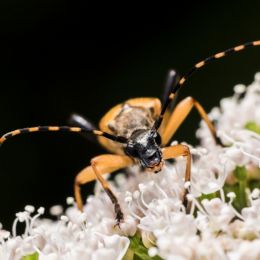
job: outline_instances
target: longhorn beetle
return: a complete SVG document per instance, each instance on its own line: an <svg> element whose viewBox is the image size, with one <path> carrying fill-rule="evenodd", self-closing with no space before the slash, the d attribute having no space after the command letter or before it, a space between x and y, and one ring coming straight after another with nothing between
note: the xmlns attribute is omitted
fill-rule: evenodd
<svg viewBox="0 0 260 260"><path fill-rule="evenodd" d="M182 156L186 157L186 164L185 181L190 181L191 155L188 146L181 144L166 147L176 131L190 112L194 106L207 125L214 139L219 143L214 126L209 119L205 111L198 101L191 97L188 97L183 100L171 111L170 104L179 90L193 73L212 61L226 56L232 53L241 51L247 48L260 45L260 40L246 43L223 51L209 57L195 64L184 76L180 77L173 71L170 70L166 84L167 96L163 105L158 98L134 98L117 105L109 110L101 119L99 123L99 129L95 128L90 122L77 115L72 116L72 121L76 126L40 126L18 129L4 134L0 139L0 144L14 136L25 133L51 131L57 132L59 131L68 132L85 133L97 136L99 143L108 150L112 154L105 154L93 158L90 165L79 172L75 179L74 188L76 202L79 209L83 211L83 204L80 191L80 186L89 182L97 179L101 184L114 205L117 224L123 221L123 214L117 199L111 190L108 183L102 176L104 173L111 173L138 163L148 171L156 173L162 169L164 160L166 160Z"/></svg>

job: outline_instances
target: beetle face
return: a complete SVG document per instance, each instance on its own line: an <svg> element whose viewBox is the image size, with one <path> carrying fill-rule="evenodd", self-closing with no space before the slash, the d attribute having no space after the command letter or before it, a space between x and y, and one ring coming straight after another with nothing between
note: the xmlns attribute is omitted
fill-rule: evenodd
<svg viewBox="0 0 260 260"><path fill-rule="evenodd" d="M127 145L125 149L126 154L127 154L140 160L141 165L148 170L150 170L154 172L157 172L161 170L162 164L162 154L160 146L161 142L161 140L160 136L157 131L153 130L137 130L133 132L127 143Z"/></svg>

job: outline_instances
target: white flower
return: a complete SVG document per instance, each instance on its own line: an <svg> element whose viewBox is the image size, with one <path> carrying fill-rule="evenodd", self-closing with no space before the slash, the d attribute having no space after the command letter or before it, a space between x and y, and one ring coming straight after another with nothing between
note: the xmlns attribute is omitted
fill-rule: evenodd
<svg viewBox="0 0 260 260"><path fill-rule="evenodd" d="M125 254L129 246L130 242L128 238L117 234L109 235L102 234L93 229L89 228L85 225L86 219L86 213L80 213L73 218L77 221L72 223L67 216L65 220L55 222L37 219L39 214L29 218L29 214L18 213L16 222L19 221L28 222L29 230L28 228L23 236L9 237L9 232L0 229L0 242L3 246L0 246L0 259L9 259L20 260L23 256L32 254L36 251L39 255L39 259L68 259L72 260L80 259L84 260L93 259L99 260L104 259L105 256L110 259L116 259L120 260ZM32 222L36 223L33 225L30 223Z"/></svg>
<svg viewBox="0 0 260 260"><path fill-rule="evenodd" d="M260 135L249 130L245 129L246 124L252 122L259 126L260 122L260 82L258 78L259 73L255 75L255 80L252 84L245 88L241 85L235 86L235 94L231 97L222 99L220 103L220 108L215 108L210 112L210 117L217 121L217 132L222 142L231 147L225 148L225 155L235 162L238 165L243 165L251 163L258 167L260 160L260 151L258 148L260 144ZM197 136L201 138L203 146L213 149L215 146L205 123L201 123L201 127L197 132ZM245 96L240 99L240 95L245 92Z"/></svg>
<svg viewBox="0 0 260 260"><path fill-rule="evenodd" d="M246 128L246 124L251 122L257 131L260 124L260 73L255 75L255 80L250 86L238 85L234 87L234 96L221 100L219 108L215 107L208 116L216 121L218 135L225 147L216 145L206 125L202 122L197 134L201 139L202 146L194 147L189 145L192 156L191 175L191 180L185 183L186 158L182 157L176 158L175 163L165 162L165 166L159 174L148 174L141 171L138 166L132 167L127 174L118 174L114 180L109 182L114 193L117 197L124 215L124 221L120 223L120 227L116 226L114 206L97 182L94 195L89 196L83 212L79 211L73 198L67 198L68 207L64 212L61 206L52 206L51 213L57 217L56 221L42 218L45 210L42 206L36 213L33 206L27 205L24 212L17 212L12 229L12 234L0 227L0 259L20 260L24 256L37 252L40 260L96 260L111 259L120 260L125 256L130 244L130 237L141 235L142 241L145 247L149 248L147 257L153 257L158 254L161 258L170 260L203 259L207 260L228 259L234 260L247 259L260 259L260 189L251 190L246 185L252 180L260 180L259 164L260 160L260 134ZM246 172L245 180L240 179L233 171L239 166L243 166ZM234 208L243 194L245 207L240 212ZM25 227L23 234L18 236L16 230L21 221ZM228 188L227 183L236 189L224 195L224 190ZM211 199L201 199L206 197Z"/></svg>
<svg viewBox="0 0 260 260"><path fill-rule="evenodd" d="M240 260L249 259L256 260L260 258L260 239L255 239L257 240L249 241L243 241L237 242L237 244L235 248L230 252L227 254L230 260Z"/></svg>
<svg viewBox="0 0 260 260"><path fill-rule="evenodd" d="M54 205L56 206L52 206L50 209L50 214L54 216L60 216L63 212L63 207L60 205Z"/></svg>
<svg viewBox="0 0 260 260"><path fill-rule="evenodd" d="M230 168L230 164L228 160L223 162L221 155L222 151L218 148L213 152L211 151L206 154L201 155L196 161L194 161L191 173L191 193L197 197L203 194L210 194L222 189L223 186L228 174Z"/></svg>
<svg viewBox="0 0 260 260"><path fill-rule="evenodd" d="M210 228L214 231L227 231L229 224L231 221L235 216L234 212L230 207L228 204L224 203L221 199L217 198L213 198L215 199L208 200L206 199L202 201L202 204L204 208L208 215L209 221L209 228Z"/></svg>

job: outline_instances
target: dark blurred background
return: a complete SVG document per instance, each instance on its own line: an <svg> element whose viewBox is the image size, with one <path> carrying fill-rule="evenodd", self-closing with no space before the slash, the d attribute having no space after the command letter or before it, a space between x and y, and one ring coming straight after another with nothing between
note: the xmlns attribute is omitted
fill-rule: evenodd
<svg viewBox="0 0 260 260"><path fill-rule="evenodd" d="M82 1L46 0L31 1L5 0L0 3L0 69L1 99L0 103L1 119L1 134L17 128L35 125L65 125L70 113L77 112L91 119L96 123L105 112L114 105L129 98L145 96L161 97L166 73L169 68L174 68L183 73L196 62L214 53L238 44L260 38L260 1L213 2L193 1L174 2L172 7L162 1L160 5L150 3L145 6L131 2L123 4ZM77 172L88 164L92 157L104 152L100 147L88 142L80 136L72 134L42 133L20 136L7 142L0 150L0 220L8 229L13 220L15 212L22 210L26 204L49 207L54 204L64 204L66 197L73 195L73 181ZM260 70L260 48L254 48L216 62L206 67L192 78L181 92L180 99L188 95L194 96L204 105L207 110L216 105L223 96L231 95L233 86L238 83L251 83L255 72ZM176 136L176 140L196 143L195 132L200 118L193 112ZM84 190L85 194L93 188L89 185Z"/></svg>

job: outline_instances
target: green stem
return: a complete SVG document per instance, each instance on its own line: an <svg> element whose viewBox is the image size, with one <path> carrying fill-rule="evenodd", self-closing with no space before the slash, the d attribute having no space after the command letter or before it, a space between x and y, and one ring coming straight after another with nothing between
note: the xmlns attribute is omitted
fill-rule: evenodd
<svg viewBox="0 0 260 260"><path fill-rule="evenodd" d="M235 177L237 178L238 182L238 197L237 199L239 203L239 208L241 209L247 206L246 187L247 189L247 171L245 167L237 167L235 170Z"/></svg>
<svg viewBox="0 0 260 260"><path fill-rule="evenodd" d="M22 259L20 260L38 260L38 253L33 253L33 254L22 257Z"/></svg>

